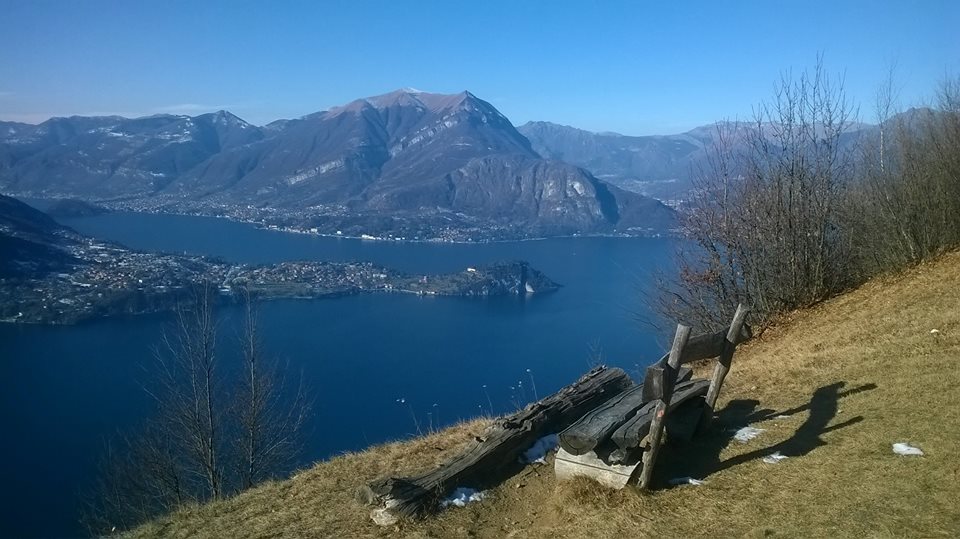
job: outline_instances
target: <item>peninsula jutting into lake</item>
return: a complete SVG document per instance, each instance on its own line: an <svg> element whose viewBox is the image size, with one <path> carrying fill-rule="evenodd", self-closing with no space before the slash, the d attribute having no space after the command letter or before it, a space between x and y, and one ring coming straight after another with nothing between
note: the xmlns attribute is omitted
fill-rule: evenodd
<svg viewBox="0 0 960 539"><path fill-rule="evenodd" d="M369 262L286 261L273 264L236 264L210 257L141 252L82 235L53 221L43 213L13 199L0 196L0 251L5 255L0 271L0 322L67 324L104 316L140 314L168 310L189 299L196 287L215 288L221 301L235 301L249 294L259 299L298 298L322 298L369 292L392 292L445 296L484 296L530 294L555 290L558 285L523 261L505 262L465 268L461 271L436 275L408 274Z"/></svg>

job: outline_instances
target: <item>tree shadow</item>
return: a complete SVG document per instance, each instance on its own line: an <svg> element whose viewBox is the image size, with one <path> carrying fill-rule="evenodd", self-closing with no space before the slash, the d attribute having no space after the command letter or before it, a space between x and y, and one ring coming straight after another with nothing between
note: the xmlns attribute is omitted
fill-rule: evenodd
<svg viewBox="0 0 960 539"><path fill-rule="evenodd" d="M725 408L719 411L711 429L685 444L672 444L670 450L665 453L657 474L661 484L674 477L693 477L699 479L758 458L762 458L777 452L786 457L801 457L826 444L821 435L861 422L865 418L857 416L837 424L828 425L838 413L839 399L853 394L876 389L876 384L870 383L841 392L846 383L841 381L817 388L808 403L786 410L779 411L759 408L759 400L745 399L730 401ZM785 416L789 416L809 410L808 418L797 429L791 437L779 443L722 460L719 455L734 440L732 431L741 427L755 425Z"/></svg>

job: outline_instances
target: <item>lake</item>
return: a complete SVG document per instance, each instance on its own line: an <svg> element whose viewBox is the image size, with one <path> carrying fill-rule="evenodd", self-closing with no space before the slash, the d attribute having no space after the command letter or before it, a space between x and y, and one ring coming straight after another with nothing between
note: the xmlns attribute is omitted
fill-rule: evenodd
<svg viewBox="0 0 960 539"><path fill-rule="evenodd" d="M625 368L635 379L640 369L659 358L671 338L638 321L652 317L642 296L655 271L671 271L674 240L634 238L570 238L483 244L400 243L331 238L271 231L222 219L152 214L116 213L61 221L86 234L122 243L134 249L212 255L240 263L271 263L285 260L370 261L411 273L442 273L502 260L525 259L563 287L558 292L528 297L468 298L420 297L402 294L372 294L321 300L288 300L263 303L260 314L265 351L302 375L314 399L303 465L342 452L416 434L411 408L423 430L482 414L503 414L538 396L542 397L575 380L601 356L604 363ZM5 427L3 458L0 463L4 485L0 510L0 536L42 536L78 534L78 493L89 486L106 438L136 425L151 409L142 387L169 314L98 320L69 327L0 325L0 419ZM240 313L237 307L221 308L219 360L226 364L236 359Z"/></svg>

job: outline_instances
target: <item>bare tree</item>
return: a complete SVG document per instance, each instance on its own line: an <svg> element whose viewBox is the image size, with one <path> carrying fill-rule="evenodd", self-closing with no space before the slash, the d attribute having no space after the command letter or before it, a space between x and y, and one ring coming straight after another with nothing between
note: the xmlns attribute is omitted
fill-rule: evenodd
<svg viewBox="0 0 960 539"><path fill-rule="evenodd" d="M148 390L155 400L161 416L160 421L183 449L188 460L188 468L201 479L206 489L206 496L217 500L223 496L223 465L221 453L224 446L226 403L222 402L222 378L217 365L216 346L216 321L213 314L214 297L211 286L205 285L197 290L192 305L180 305L175 311L174 330L163 335L161 348L156 355L158 366L158 390Z"/></svg>
<svg viewBox="0 0 960 539"><path fill-rule="evenodd" d="M283 471L293 462L301 447L300 437L310 405L302 383L302 374L295 389L287 387L285 372L287 368L281 370L275 362L270 362L263 357L258 326L258 316L254 300L249 291L245 291L244 304L245 310L243 344L244 372L239 387L236 416L239 422L239 439L237 445L240 449L238 475L242 488L248 488Z"/></svg>

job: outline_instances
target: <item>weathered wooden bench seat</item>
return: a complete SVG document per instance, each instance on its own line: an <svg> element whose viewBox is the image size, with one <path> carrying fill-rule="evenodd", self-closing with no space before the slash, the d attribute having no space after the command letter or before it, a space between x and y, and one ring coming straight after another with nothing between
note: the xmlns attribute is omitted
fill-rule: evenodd
<svg viewBox="0 0 960 539"><path fill-rule="evenodd" d="M744 322L748 310L739 305L730 327L720 332L689 338L690 328L680 325L670 353L648 368L642 384L632 386L586 414L559 435L560 446L555 463L555 473L559 479L581 476L587 476L614 488L622 488L631 482L638 482L643 489L648 486L664 428L671 439L689 440L700 426L710 421L720 388L730 366L736 345L750 337ZM691 379L692 371L681 364L713 357L718 357L712 380Z"/></svg>
<svg viewBox="0 0 960 539"><path fill-rule="evenodd" d="M391 525L401 518L427 514L437 509L443 497L457 487L490 488L519 471L524 464L518 458L542 437L561 432L555 467L558 478L587 475L616 488L622 488L640 472L639 486L647 487L664 428L675 438L686 438L692 435L697 425L709 420L721 384L729 368L735 346L747 337L741 333L746 310L739 306L732 325L725 332L689 338L690 328L680 325L670 354L647 369L645 381L637 386L622 369L597 367L573 383L509 416L496 419L483 434L443 464L414 476L388 476L365 485L356 492L357 500L374 507L370 517L379 525ZM719 356L712 380L691 380L691 369L682 367L681 363Z"/></svg>

